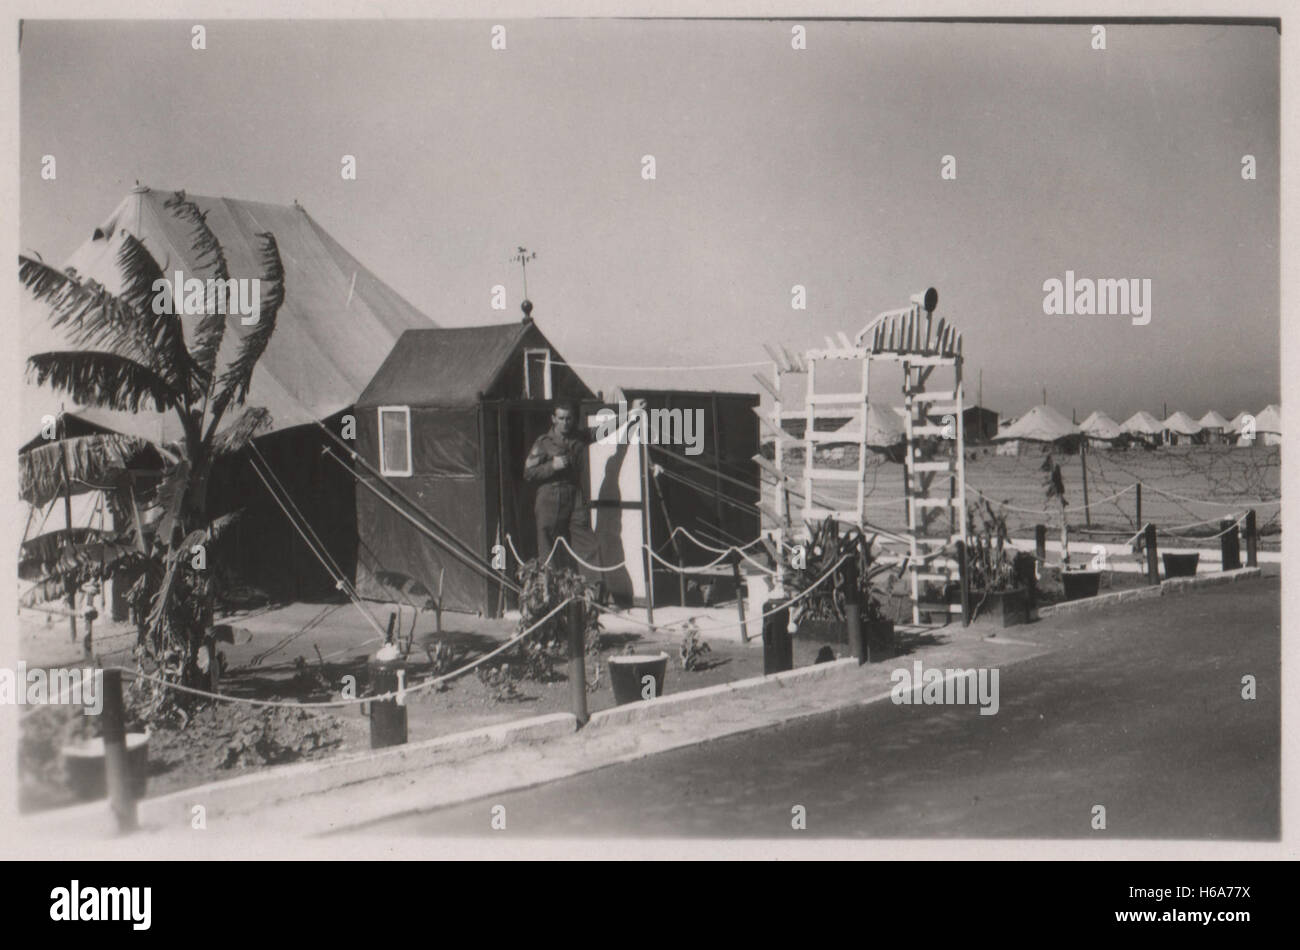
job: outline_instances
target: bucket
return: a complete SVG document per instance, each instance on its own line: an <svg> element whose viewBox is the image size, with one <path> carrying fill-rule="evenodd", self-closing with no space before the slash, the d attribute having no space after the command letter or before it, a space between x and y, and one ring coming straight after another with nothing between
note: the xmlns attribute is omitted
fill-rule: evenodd
<svg viewBox="0 0 1300 950"><path fill-rule="evenodd" d="M1197 572L1199 553L1182 554L1168 553L1162 553L1166 578L1175 577L1194 576Z"/></svg>
<svg viewBox="0 0 1300 950"><path fill-rule="evenodd" d="M107 794L106 771L103 738L93 738L63 747L61 753L67 786L79 800L88 801L105 798ZM148 766L148 733L130 732L125 735L129 771L133 795L138 799L143 797L146 789Z"/></svg>
<svg viewBox="0 0 1300 950"><path fill-rule="evenodd" d="M1100 578L1100 571L1063 571L1061 575L1065 599L1069 601L1096 596L1099 590Z"/></svg>
<svg viewBox="0 0 1300 950"><path fill-rule="evenodd" d="M629 655L609 657L607 661L616 704L621 705L661 696L663 692L668 656L664 651L656 655ZM653 693L649 692L645 677L653 677Z"/></svg>

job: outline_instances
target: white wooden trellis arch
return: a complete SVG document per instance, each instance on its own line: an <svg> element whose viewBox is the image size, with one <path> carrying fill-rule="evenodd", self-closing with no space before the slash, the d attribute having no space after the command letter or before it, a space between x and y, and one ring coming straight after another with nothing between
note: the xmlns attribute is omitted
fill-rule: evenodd
<svg viewBox="0 0 1300 950"><path fill-rule="evenodd" d="M934 319L938 293L931 289L907 307L880 313L851 340L842 332L836 341L826 337L826 346L794 354L765 347L774 364L775 386L756 376L775 400L771 417L763 420L774 435L774 456L769 473L775 477L775 537L778 547L804 539L806 524L830 517L862 529L865 524L865 495L870 371L874 359L901 364L905 410L905 497L907 528L901 539L908 544L907 565L911 590L913 623L929 622L935 614L959 614L962 606L931 597L926 589L958 582L958 562L949 554L955 541L966 541L962 364L962 335L944 319ZM861 389L847 392L818 391L817 366L834 361L859 361ZM820 443L856 443L858 464L855 470L817 467L815 449ZM794 374L806 375L804 408L786 411L782 402L782 377ZM851 508L825 502L817 485L830 482L853 484ZM803 483L797 486L784 470L784 451L794 443L803 451ZM818 419L843 418L847 412L858 424L853 432L818 430ZM932 375L938 371L951 372L951 389L927 390ZM792 437L784 426L791 419L803 420L802 437ZM792 494L802 499L800 505L792 505Z"/></svg>

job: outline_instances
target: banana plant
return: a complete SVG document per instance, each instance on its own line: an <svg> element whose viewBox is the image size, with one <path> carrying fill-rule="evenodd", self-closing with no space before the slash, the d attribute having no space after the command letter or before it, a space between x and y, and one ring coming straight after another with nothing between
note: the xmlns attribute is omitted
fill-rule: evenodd
<svg viewBox="0 0 1300 950"><path fill-rule="evenodd" d="M242 335L226 363L218 363L228 324L240 321L215 302L216 287L230 280L225 252L206 222L206 213L182 192L175 192L164 206L190 228L195 262L209 276L207 305L192 333L187 334L182 315L155 305L159 284L166 284L165 269L142 242L124 229L114 236L120 240L116 262L122 279L117 293L71 269L62 272L35 256L19 255L18 279L37 301L48 305L50 323L68 336L70 348L31 355L26 364L31 381L69 395L77 404L128 412L176 413L183 436L178 442L155 446L167 463L156 493L163 513L154 535L160 542L148 556L156 561L141 590L151 587L146 640L151 644L165 680L200 686L205 678L203 651L210 651L210 632L215 593L211 574L190 564L194 547L216 542L231 518L211 520L207 508L208 483L216 458L242 450L272 422L266 410L252 405L231 421L231 410L245 405L256 365L270 342L285 295L284 269L274 235L259 233L262 277L259 321Z"/></svg>

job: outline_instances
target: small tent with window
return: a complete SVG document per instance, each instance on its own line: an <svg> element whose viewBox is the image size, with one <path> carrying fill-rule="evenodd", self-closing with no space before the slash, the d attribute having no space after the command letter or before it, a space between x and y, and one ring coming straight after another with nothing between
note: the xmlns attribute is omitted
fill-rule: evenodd
<svg viewBox="0 0 1300 950"><path fill-rule="evenodd" d="M498 613L504 600L500 585L470 562L485 563L494 545L512 542L529 556L533 548L533 487L523 480L522 463L535 439L549 428L553 399L593 402L595 395L559 355L528 316L520 323L472 327L415 329L404 332L355 404L356 450L360 458L356 496L358 536L357 588L363 596L392 602L421 589L447 609L492 615ZM430 520L455 538L465 558L430 538L417 522L428 528ZM404 516L406 505L397 492L419 508L426 518Z"/></svg>

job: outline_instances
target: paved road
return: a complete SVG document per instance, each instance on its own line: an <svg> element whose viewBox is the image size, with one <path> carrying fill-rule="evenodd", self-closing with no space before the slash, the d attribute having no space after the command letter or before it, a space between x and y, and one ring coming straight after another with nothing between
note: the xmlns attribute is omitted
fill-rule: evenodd
<svg viewBox="0 0 1300 950"><path fill-rule="evenodd" d="M1084 615L1066 633L1038 633L1031 627L1007 632L1023 639L1040 637L1056 651L1000 670L1000 711L983 717L975 706L896 705L886 701L668 753L523 791L370 825L366 833L414 835L488 834L493 805L506 805L507 834L529 836L722 836L933 837L1275 839L1280 835L1280 582L1275 576ZM1243 701L1241 680L1247 673L1257 678L1257 699ZM806 808L806 831L792 831L792 807ZM1095 805L1105 806L1106 830L1091 829Z"/></svg>

